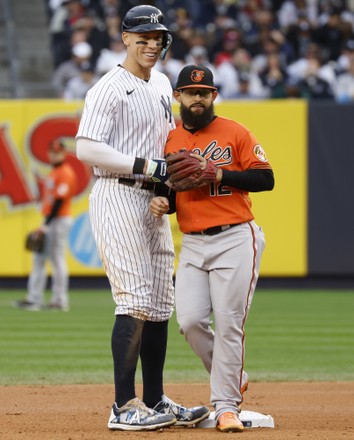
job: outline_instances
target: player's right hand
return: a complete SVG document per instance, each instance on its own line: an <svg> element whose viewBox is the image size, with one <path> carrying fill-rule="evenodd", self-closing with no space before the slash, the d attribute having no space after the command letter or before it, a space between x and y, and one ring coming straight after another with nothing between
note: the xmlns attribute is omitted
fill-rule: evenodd
<svg viewBox="0 0 354 440"><path fill-rule="evenodd" d="M157 218L161 218L164 214L168 212L169 208L169 202L167 198L165 197L159 196L153 198L150 203L150 211L153 216Z"/></svg>
<svg viewBox="0 0 354 440"><path fill-rule="evenodd" d="M144 174L148 177L150 177L154 182L159 183L163 183L167 181L169 177L168 173L167 172L167 165L164 159L155 159L151 160L147 160L147 164L146 171Z"/></svg>

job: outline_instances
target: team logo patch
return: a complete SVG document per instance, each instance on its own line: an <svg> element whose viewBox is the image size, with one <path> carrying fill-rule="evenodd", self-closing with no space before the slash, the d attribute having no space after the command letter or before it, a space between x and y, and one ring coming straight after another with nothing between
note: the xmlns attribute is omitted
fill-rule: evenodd
<svg viewBox="0 0 354 440"><path fill-rule="evenodd" d="M253 151L255 155L260 161L264 162L268 162L268 160L266 156L265 152L261 146L257 144L254 148Z"/></svg>
<svg viewBox="0 0 354 440"><path fill-rule="evenodd" d="M63 197L64 196L68 193L69 189L69 188L68 184L64 183L63 183L59 185L57 191L58 195Z"/></svg>
<svg viewBox="0 0 354 440"><path fill-rule="evenodd" d="M158 16L156 13L154 13L150 15L150 22L153 23L159 23Z"/></svg>
<svg viewBox="0 0 354 440"><path fill-rule="evenodd" d="M191 80L194 82L198 83L202 81L204 77L204 71L194 69L191 73Z"/></svg>

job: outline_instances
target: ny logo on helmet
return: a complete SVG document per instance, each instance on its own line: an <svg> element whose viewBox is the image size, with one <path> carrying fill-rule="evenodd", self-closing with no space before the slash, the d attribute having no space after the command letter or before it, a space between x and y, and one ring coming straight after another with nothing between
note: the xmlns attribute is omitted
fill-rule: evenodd
<svg viewBox="0 0 354 440"><path fill-rule="evenodd" d="M155 13L154 15L154 13L150 15L151 24L152 23L159 23L158 16L159 15Z"/></svg>

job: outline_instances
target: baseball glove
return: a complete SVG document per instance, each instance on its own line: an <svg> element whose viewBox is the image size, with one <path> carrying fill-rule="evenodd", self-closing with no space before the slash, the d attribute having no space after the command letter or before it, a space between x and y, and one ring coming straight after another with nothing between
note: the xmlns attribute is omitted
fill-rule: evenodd
<svg viewBox="0 0 354 440"><path fill-rule="evenodd" d="M27 234L25 241L25 246L26 250L27 250L38 253L42 253L44 249L46 236L44 232L42 230L38 229Z"/></svg>
<svg viewBox="0 0 354 440"><path fill-rule="evenodd" d="M191 152L186 150L181 150L176 153L171 154L167 155L166 159L167 167L167 172L169 176L169 180L172 184L172 188L176 191L184 191L195 187L199 185L198 180L202 172L200 162L198 159L190 156Z"/></svg>
<svg viewBox="0 0 354 440"><path fill-rule="evenodd" d="M179 152L166 156L167 171L169 175L169 179L172 185L172 189L178 192L185 191L203 186L215 181L216 180L217 168L212 161L208 160L206 164L206 168L202 170L200 161L196 158L190 156L191 151L181 150Z"/></svg>

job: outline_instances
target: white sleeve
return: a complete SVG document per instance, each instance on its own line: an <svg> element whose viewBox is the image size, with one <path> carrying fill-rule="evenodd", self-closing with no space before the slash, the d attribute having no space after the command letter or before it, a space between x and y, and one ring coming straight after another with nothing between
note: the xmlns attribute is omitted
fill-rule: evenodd
<svg viewBox="0 0 354 440"><path fill-rule="evenodd" d="M95 166L101 169L115 173L128 174L132 174L135 157L126 155L114 149L104 142L100 142L81 137L76 139L76 154L79 160L91 166Z"/></svg>

